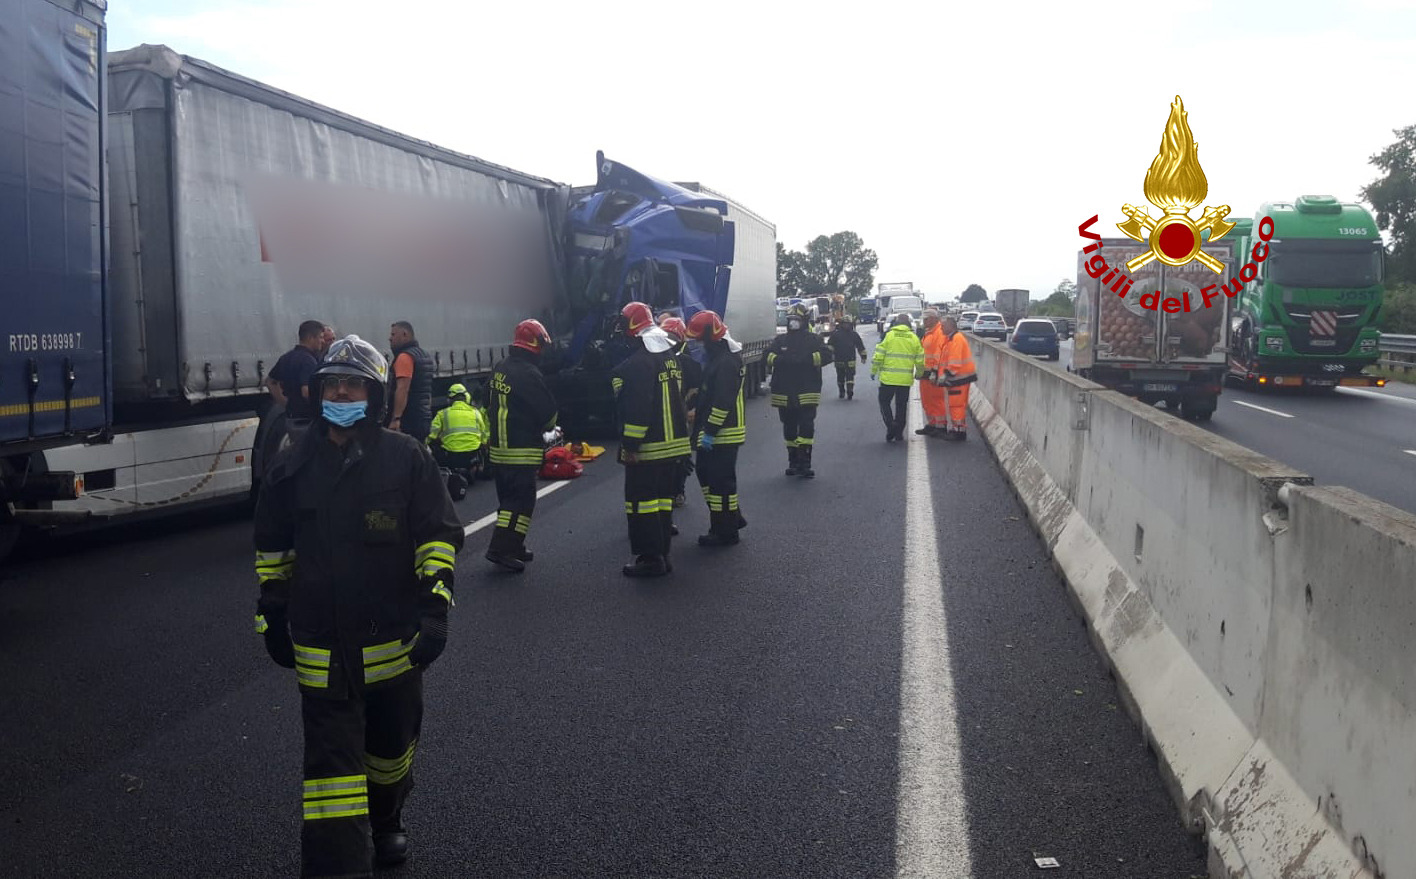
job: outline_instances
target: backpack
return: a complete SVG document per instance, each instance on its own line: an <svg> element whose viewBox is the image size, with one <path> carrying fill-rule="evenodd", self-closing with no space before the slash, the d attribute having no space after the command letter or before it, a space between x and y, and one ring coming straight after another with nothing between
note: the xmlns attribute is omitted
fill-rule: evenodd
<svg viewBox="0 0 1416 879"><path fill-rule="evenodd" d="M570 448L562 444L549 449L544 453L542 466L539 472L540 478L549 480L572 479L581 476L583 472L583 465L578 461Z"/></svg>

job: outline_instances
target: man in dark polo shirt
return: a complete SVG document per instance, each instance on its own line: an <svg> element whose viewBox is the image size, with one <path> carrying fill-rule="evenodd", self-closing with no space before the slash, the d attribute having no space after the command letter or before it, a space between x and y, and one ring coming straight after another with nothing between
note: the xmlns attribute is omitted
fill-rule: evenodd
<svg viewBox="0 0 1416 879"><path fill-rule="evenodd" d="M308 396L308 384L326 347L325 338L327 327L321 321L307 320L300 324L298 332L300 342L288 352L281 356L272 369L266 383L274 399L285 407L287 417L293 419L311 419L315 413Z"/></svg>

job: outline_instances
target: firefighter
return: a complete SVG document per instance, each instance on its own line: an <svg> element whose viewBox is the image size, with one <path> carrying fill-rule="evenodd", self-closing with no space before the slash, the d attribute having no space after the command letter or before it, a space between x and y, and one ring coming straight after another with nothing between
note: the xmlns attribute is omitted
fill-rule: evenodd
<svg viewBox="0 0 1416 879"><path fill-rule="evenodd" d="M635 561L622 567L623 574L632 577L662 576L673 570L669 557L671 538L673 499L679 469L691 453L686 416L681 396L682 374L673 350L677 347L673 339L655 324L649 305L634 300L623 307L616 330L632 343L630 356L613 370L612 383L622 433L618 459L625 467L624 495L630 542Z"/></svg>
<svg viewBox="0 0 1416 879"><path fill-rule="evenodd" d="M976 370L971 348L965 336L959 332L954 318L946 318L940 323L945 339L942 358L942 368L935 373L934 382L945 389L947 404L947 430L942 438L951 441L965 441L967 437L967 417L969 385L977 380Z"/></svg>
<svg viewBox="0 0 1416 879"><path fill-rule="evenodd" d="M693 430L697 448L697 475L711 515L709 533L698 538L699 546L727 546L739 543L739 531L746 523L741 514L737 492L736 462L739 448L745 441L744 387L746 371L740 354L743 346L732 338L719 316L714 311L700 311L688 322L687 333L690 338L701 340L708 359L703 375Z"/></svg>
<svg viewBox="0 0 1416 879"><path fill-rule="evenodd" d="M271 658L294 671L301 693L304 740L302 876L368 876L373 864L398 864L407 858L408 836L402 818L423 712L422 672L442 653L447 640L455 558L463 543L463 530L431 454L421 442L378 425L388 368L379 350L354 335L334 342L309 382L310 396L319 415L298 444L279 456L261 487L254 519L255 568L261 585L255 625Z"/></svg>
<svg viewBox="0 0 1416 879"><path fill-rule="evenodd" d="M788 454L787 476L799 475L811 479L815 474L811 466L816 412L820 402L821 370L832 358L831 350L818 335L810 331L809 313L805 306L799 304L790 309L787 316L787 332L776 336L769 346L766 361L772 372L770 389L772 407L778 410Z"/></svg>
<svg viewBox="0 0 1416 879"><path fill-rule="evenodd" d="M465 471L470 482L484 467L486 460L485 446L490 433L485 413L473 403L466 387L459 382L448 387L449 406L439 411L433 420L427 442L439 464L450 469Z"/></svg>
<svg viewBox="0 0 1416 879"><path fill-rule="evenodd" d="M388 390L388 427L410 435L421 443L425 441L431 424L432 376L435 370L433 359L417 342L412 325L406 321L398 321L391 325L389 341L394 355L394 362Z"/></svg>
<svg viewBox="0 0 1416 879"><path fill-rule="evenodd" d="M924 353L921 343L913 331L911 317L903 312L893 318L891 325L875 348L870 375L880 381L878 397L881 414L887 429L886 442L903 441L910 390L915 380L924 377Z"/></svg>
<svg viewBox="0 0 1416 879"><path fill-rule="evenodd" d="M671 353L678 363L683 378L682 391L687 423L693 425L695 416L695 407L703 377L703 366L688 353L688 339L686 326L680 317L668 314L660 317L659 325L678 343ZM687 479L691 473L691 468L685 466L680 468L677 478L677 489L673 503L676 508L684 506ZM677 535L676 527L671 531Z"/></svg>
<svg viewBox="0 0 1416 879"><path fill-rule="evenodd" d="M836 327L827 339L827 343L831 348L835 367L838 386L838 399L853 399L856 369L856 356L863 364L866 360L866 350L862 340L849 317L841 317Z"/></svg>
<svg viewBox="0 0 1416 879"><path fill-rule="evenodd" d="M920 380L920 397L925 416L925 425L914 432L919 435L941 437L947 433L948 423L945 389L934 382L934 377L943 371L946 339L938 311L934 309L927 309L923 316L924 335L922 341L924 355L925 377Z"/></svg>
<svg viewBox="0 0 1416 879"><path fill-rule="evenodd" d="M544 434L554 428L558 417L557 404L546 383L540 368L541 357L551 342L549 334L539 321L527 319L518 324L514 330L512 347L507 356L495 366L487 387L489 403L490 441L488 455L494 474L498 498L497 520L485 557L488 561L514 572L522 572L535 555L526 549L525 543L535 506L537 474L543 462Z"/></svg>

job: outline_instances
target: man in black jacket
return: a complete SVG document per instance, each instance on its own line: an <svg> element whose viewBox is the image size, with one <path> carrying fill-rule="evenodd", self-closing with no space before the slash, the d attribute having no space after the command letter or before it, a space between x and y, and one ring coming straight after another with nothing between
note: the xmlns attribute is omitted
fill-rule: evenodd
<svg viewBox="0 0 1416 879"><path fill-rule="evenodd" d="M772 407L778 410L789 457L786 475L811 478L815 475L811 465L816 412L820 402L821 370L832 358L831 349L824 344L821 338L809 329L809 314L803 305L795 305L788 313L787 332L776 336L770 344L766 358L768 367L772 370L770 389Z"/></svg>
<svg viewBox="0 0 1416 879"><path fill-rule="evenodd" d="M497 364L488 383L490 439L489 457L495 477L498 497L498 518L486 555L487 560L515 572L521 572L534 555L524 547L536 500L536 478L543 461L545 445L544 434L555 426L558 416L557 404L545 381L539 366L542 354L551 343L549 334L538 320L524 320L515 327L512 348L507 357Z"/></svg>
<svg viewBox="0 0 1416 879"><path fill-rule="evenodd" d="M398 321L391 325L389 342L395 357L388 392L388 427L412 436L420 442L426 442L431 426L432 378L435 367L433 359L417 342L412 325L406 321Z"/></svg>
<svg viewBox="0 0 1416 879"><path fill-rule="evenodd" d="M297 444L279 457L261 487L254 522L256 569L261 585L255 625L274 661L295 671L302 698L304 765L302 845L302 876L368 876L374 863L389 865L406 860L408 839L401 812L412 785L411 770L422 721L422 674L446 647L455 558L465 536L438 469L426 447L412 438L377 426L388 365L376 348L354 335L334 342L309 383L318 418Z"/></svg>
<svg viewBox="0 0 1416 879"><path fill-rule="evenodd" d="M681 396L682 374L672 351L676 347L671 337L655 324L649 305L632 301L622 309L618 330L633 342L631 356L613 370L612 381L619 420L623 427L618 458L625 467L625 508L634 562L623 567L622 572L631 577L663 576L672 570L669 554L672 531L673 498L679 469L691 453L686 416Z"/></svg>
<svg viewBox="0 0 1416 879"><path fill-rule="evenodd" d="M837 323L836 327L828 337L827 342L832 351L838 386L838 398L853 399L856 369L856 356L863 364L866 359L866 349L851 319L843 317Z"/></svg>
<svg viewBox="0 0 1416 879"><path fill-rule="evenodd" d="M741 345L732 339L720 317L714 311L700 311L690 321L687 328L688 336L702 341L708 360L703 376L694 423L694 435L697 441L697 473L710 513L710 532L697 538L699 546L729 546L739 542L739 530L745 523L740 511L737 489L736 468L738 449L745 441L744 389L745 369L740 353Z"/></svg>

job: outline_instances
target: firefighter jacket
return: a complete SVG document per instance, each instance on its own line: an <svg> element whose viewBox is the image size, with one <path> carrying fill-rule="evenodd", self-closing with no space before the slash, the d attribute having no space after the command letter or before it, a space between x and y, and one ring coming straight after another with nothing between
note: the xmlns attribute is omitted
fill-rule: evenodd
<svg viewBox="0 0 1416 879"><path fill-rule="evenodd" d="M690 413L694 413L703 377L703 366L689 354L686 342L676 350L673 355L679 366L682 376L682 395L686 411Z"/></svg>
<svg viewBox="0 0 1416 879"><path fill-rule="evenodd" d="M856 330L852 329L837 328L827 337L827 343L831 348L834 360L839 363L853 361L857 354L863 355L866 350L862 339Z"/></svg>
<svg viewBox="0 0 1416 879"><path fill-rule="evenodd" d="M430 423L432 416L432 376L436 367L430 354L413 342L393 350L394 360L404 353L409 353L415 368L410 380L406 406L400 421L408 433L421 433L422 428ZM398 378L394 375L393 361L389 363L389 380L386 396L386 404L390 421L392 417Z"/></svg>
<svg viewBox="0 0 1416 879"><path fill-rule="evenodd" d="M463 400L455 400L447 408L440 410L433 420L428 439L428 445L440 444L447 452L456 453L475 452L487 441L489 432L486 416L480 409Z"/></svg>
<svg viewBox="0 0 1416 879"><path fill-rule="evenodd" d="M740 354L731 351L724 342L708 346L709 360L703 371L694 426L694 438L705 432L715 437L715 445L743 444L746 436L744 402L745 368Z"/></svg>
<svg viewBox="0 0 1416 879"><path fill-rule="evenodd" d="M908 386L924 375L924 350L919 339L911 328L897 325L890 328L876 346L872 362L871 375L878 378L883 386Z"/></svg>
<svg viewBox="0 0 1416 879"><path fill-rule="evenodd" d="M546 383L533 354L514 347L505 359L497 364L488 383L490 437L489 458L495 464L531 466L539 467L542 463L545 444L541 436L556 425L558 414L556 402Z"/></svg>
<svg viewBox="0 0 1416 879"><path fill-rule="evenodd" d="M804 330L777 335L769 346L766 358L768 366L772 371L770 388L772 407L777 408L819 405L822 382L821 368L832 361L832 351L817 334Z"/></svg>
<svg viewBox="0 0 1416 879"><path fill-rule="evenodd" d="M971 347L963 333L957 332L945 338L942 351L943 367L939 377L944 380L944 384L951 386L965 384L976 379L976 370Z"/></svg>
<svg viewBox="0 0 1416 879"><path fill-rule="evenodd" d="M942 375L944 371L945 351L947 340L941 324L937 324L921 339L924 356L924 365L926 372L932 371L938 375Z"/></svg>
<svg viewBox="0 0 1416 879"><path fill-rule="evenodd" d="M615 393L618 419L622 425L620 448L621 461L625 452L635 452L640 462L669 460L688 456L691 452L686 415L682 397L683 376L676 355L671 351L660 354L652 353L640 343L637 350L613 370L611 381Z"/></svg>
<svg viewBox="0 0 1416 879"><path fill-rule="evenodd" d="M255 567L262 587L256 626L264 634L271 618L277 624L288 621L299 684L303 693L344 700L353 691L376 689L401 681L414 667L407 656L416 642L423 606L451 604L455 557L465 541L462 526L429 449L411 437L367 423L341 447L328 440L328 425L318 421L290 451L278 457L262 485L254 517Z"/></svg>

